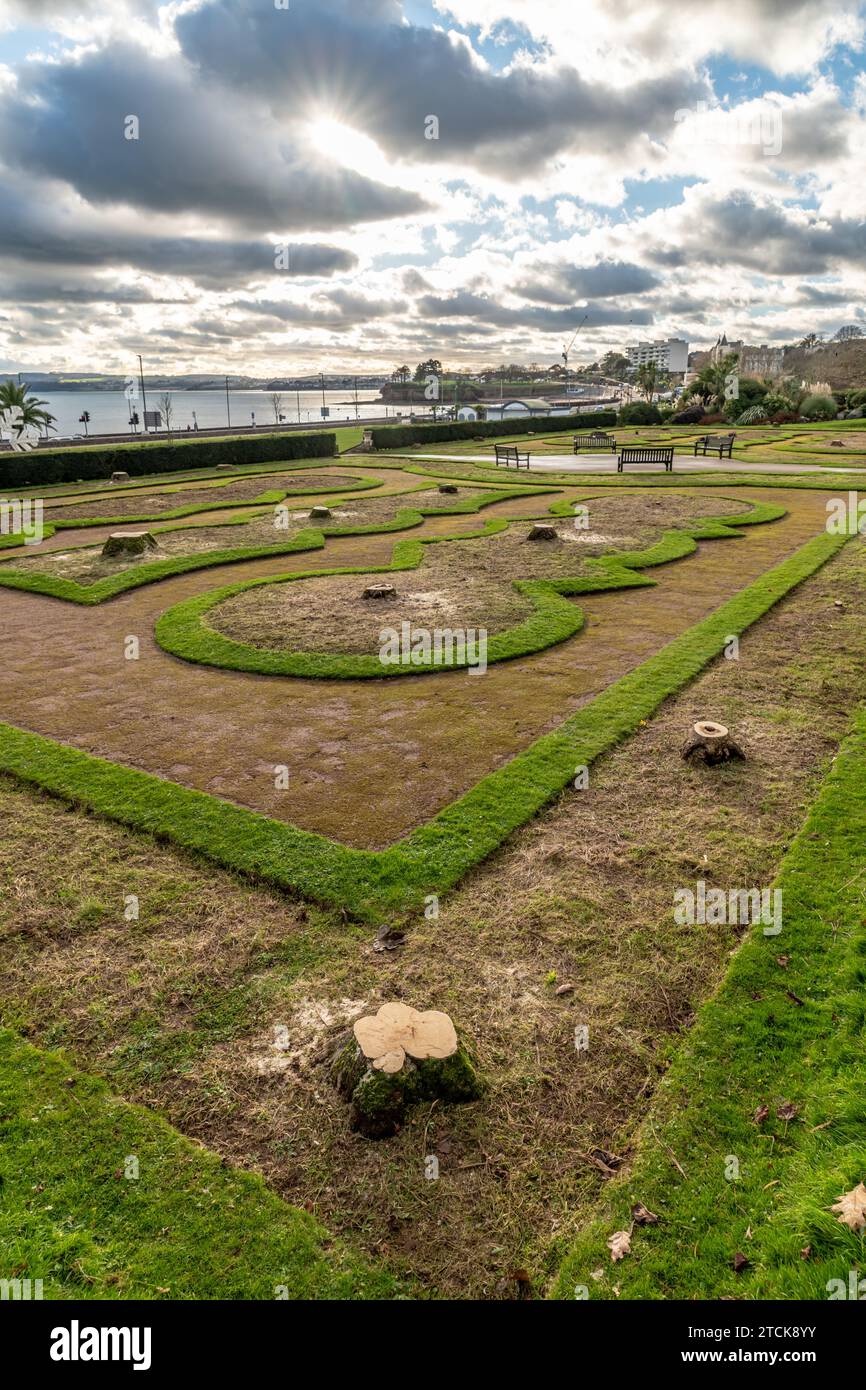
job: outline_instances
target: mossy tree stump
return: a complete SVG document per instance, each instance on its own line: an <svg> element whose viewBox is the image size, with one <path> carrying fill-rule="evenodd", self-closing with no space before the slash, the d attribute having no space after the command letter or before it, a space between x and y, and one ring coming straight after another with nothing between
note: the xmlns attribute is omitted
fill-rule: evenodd
<svg viewBox="0 0 866 1390"><path fill-rule="evenodd" d="M731 736L727 727L713 721L699 721L693 726L693 730L683 747L682 756L684 760L699 759L707 765L714 765L734 759L745 759L746 755L743 749Z"/></svg>
<svg viewBox="0 0 866 1390"><path fill-rule="evenodd" d="M102 547L102 555L108 558L127 557L139 556L158 549L158 544L151 532L144 531L125 531L111 534Z"/></svg>
<svg viewBox="0 0 866 1390"><path fill-rule="evenodd" d="M466 1103L478 1099L485 1089L467 1048L459 1039L449 1017L437 1011L420 1012L398 1003L383 1005L376 1016L357 1020L351 1037L342 1041L330 1063L331 1077L339 1093L351 1104L351 1126L367 1137L376 1139L391 1136L400 1128L408 1108L421 1101L437 1099L452 1103Z"/></svg>
<svg viewBox="0 0 866 1390"><path fill-rule="evenodd" d="M128 472L124 471L114 471L111 475L110 481L112 484L125 483L130 481L130 476Z"/></svg>
<svg viewBox="0 0 866 1390"><path fill-rule="evenodd" d="M530 530L527 539L533 541L537 540L550 541L554 541L558 539L558 533L555 526L545 523L535 523Z"/></svg>
<svg viewBox="0 0 866 1390"><path fill-rule="evenodd" d="M317 520L323 520L331 518L332 514L331 510L326 505L314 505L310 512L310 519Z"/></svg>

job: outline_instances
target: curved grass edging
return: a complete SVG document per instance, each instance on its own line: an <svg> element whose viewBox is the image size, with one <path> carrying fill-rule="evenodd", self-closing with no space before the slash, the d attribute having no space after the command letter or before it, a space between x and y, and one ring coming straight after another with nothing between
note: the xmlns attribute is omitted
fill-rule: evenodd
<svg viewBox="0 0 866 1390"><path fill-rule="evenodd" d="M390 573L417 568L423 562L423 544L438 544L465 538L455 536L402 542L395 545L390 566L308 571L248 580L184 600L161 615L155 626L156 642L170 654L195 663L265 675L325 679L380 679L464 669L471 664L471 653L456 657L453 647L448 660L383 664L378 655L295 651L276 652L232 640L206 625L205 614L233 597L259 587L336 574ZM642 552L625 552L591 561L590 575L556 580L516 580L512 586L532 603L533 612L520 623L487 639L486 664L527 656L574 636L583 627L583 613L565 596L652 585L655 581L632 572L680 559L696 551L698 540L740 537L733 524L750 525L780 519L786 512L775 504L757 503L750 514L716 518L666 532L658 543ZM573 504L565 499L549 508L556 515L572 514ZM489 527L471 539L494 534ZM500 531L508 523L504 521L495 528Z"/></svg>
<svg viewBox="0 0 866 1390"><path fill-rule="evenodd" d="M586 1286L592 1299L827 1299L837 1279L849 1298L849 1270L864 1274L862 1237L842 1225L828 1209L866 1177L866 1075L864 987L866 947L864 848L866 844L866 705L861 707L808 816L782 864L773 886L783 894L782 935L768 939L757 926L739 949L717 994L702 1008L659 1089L631 1173L610 1183L600 1214L579 1234L560 1270L553 1296L574 1299L576 1285ZM640 1200L661 1218L658 1226L634 1229L631 1255L612 1267L605 1240L616 1229L629 1229L631 1204ZM782 1101L793 1101L799 1112L788 1122L775 1114ZM739 1161L739 1179L727 1180L728 1155ZM737 1274L732 1263L737 1251L746 1254L749 1265ZM753 1113L762 1102L770 1107L766 1120L756 1124ZM776 960L782 951L788 960L783 970ZM601 1280L589 1275L601 1266Z"/></svg>
<svg viewBox="0 0 866 1390"><path fill-rule="evenodd" d="M207 856L226 867L318 901L341 906L360 919L379 920L382 915L421 909L428 894L443 894L573 781L576 766L586 766L632 733L670 695L690 681L738 635L838 552L850 538L822 534L817 536L563 722L476 785L404 839L381 851L360 850L135 769L123 767L14 726L0 724L0 769L80 806Z"/></svg>
<svg viewBox="0 0 866 1390"><path fill-rule="evenodd" d="M268 489L247 502L235 500L191 504L160 513L144 515L136 514L117 517L53 518L43 524L43 539L51 539L58 531L110 526L122 527L126 525L175 520L215 511L265 505L276 505L289 498L310 495L352 494L382 487L381 479L358 478L354 487L343 485L317 487L311 486L301 489ZM26 545L25 537L20 535L0 537L0 548L10 548ZM239 480L234 477L215 485L215 491ZM176 487L163 490L179 491ZM73 505L84 505L77 502Z"/></svg>
<svg viewBox="0 0 866 1390"><path fill-rule="evenodd" d="M349 536L386 533L421 525L430 513L416 508L400 509L391 521L366 525L305 528L286 542L269 546L241 547L167 558L131 568L88 585L42 572L14 570L14 561L0 568L0 587L14 588L84 605L96 605L132 589L195 570L325 548L327 536ZM485 493L479 498L456 503L454 507L436 509L432 515L470 514L504 499L500 493ZM241 525L257 518L252 514L227 521L212 523L214 527ZM513 489L507 496L536 496L535 490ZM268 494L244 506L252 507L273 499ZM156 532L173 530L197 528L159 527ZM283 493L275 497L277 505L283 500ZM164 514L162 520L174 519L174 515ZM73 548L77 550L89 549L87 544ZM560 489L547 487L548 493Z"/></svg>
<svg viewBox="0 0 866 1390"><path fill-rule="evenodd" d="M332 1239L312 1216L281 1201L258 1175L230 1167L216 1154L187 1140L158 1115L114 1096L103 1081L77 1071L61 1054L41 1051L0 1028L0 1105L7 1142L0 1160L0 1245L6 1257L3 1275L42 1280L44 1299L245 1300L392 1299L401 1295L400 1285L386 1270L371 1267ZM138 1159L138 1178L125 1179L124 1167L129 1155Z"/></svg>

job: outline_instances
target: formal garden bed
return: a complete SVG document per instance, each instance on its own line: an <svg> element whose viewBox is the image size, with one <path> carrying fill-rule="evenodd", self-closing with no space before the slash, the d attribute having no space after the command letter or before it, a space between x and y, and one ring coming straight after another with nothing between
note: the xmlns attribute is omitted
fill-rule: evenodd
<svg viewBox="0 0 866 1390"><path fill-rule="evenodd" d="M536 523L514 521L502 530L479 541L461 540L426 547L421 568L394 581L394 596L371 601L363 593L382 576L357 574L330 576L252 588L208 610L206 626L234 641L277 651L376 653L382 644L381 629L408 624L421 629L483 629L491 636L526 618L533 609L530 598L513 587L514 581L588 576L588 560L616 552L644 550L660 539L664 531L702 518L750 511L748 502L668 493L660 496L600 496L582 502L579 524L573 516L548 520L553 539L533 540Z"/></svg>

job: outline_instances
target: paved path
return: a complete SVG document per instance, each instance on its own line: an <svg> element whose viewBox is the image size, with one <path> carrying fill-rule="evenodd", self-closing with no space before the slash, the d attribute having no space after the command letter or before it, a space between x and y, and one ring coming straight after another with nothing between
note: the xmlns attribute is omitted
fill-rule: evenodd
<svg viewBox="0 0 866 1390"><path fill-rule="evenodd" d="M750 474L799 474L813 472L834 474L839 473L866 473L866 468L846 466L839 467L806 463L802 464L743 463L737 461L699 460L675 455L675 472L721 472L728 475L740 472ZM616 460L614 454L600 454L564 455L536 457L533 453L530 472L551 471L599 474L616 472ZM422 454L413 452L411 458L430 460L444 460L490 464L493 460L489 454ZM657 467L628 465L627 473L658 473L664 471ZM510 476L517 476L518 471L508 470Z"/></svg>

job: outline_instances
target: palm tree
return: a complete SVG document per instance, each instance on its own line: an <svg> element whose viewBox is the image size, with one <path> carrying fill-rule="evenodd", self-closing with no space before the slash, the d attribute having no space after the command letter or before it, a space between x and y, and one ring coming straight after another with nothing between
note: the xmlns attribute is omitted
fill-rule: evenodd
<svg viewBox="0 0 866 1390"><path fill-rule="evenodd" d="M0 383L0 415L12 414L17 422L15 427L18 434L22 433L24 429L34 426L46 430L53 427L55 417L43 408L46 402L28 395L30 388L28 384L17 384L10 380Z"/></svg>
<svg viewBox="0 0 866 1390"><path fill-rule="evenodd" d="M648 362L638 366L636 374L636 383L647 402L651 404L654 396L658 391L660 384L660 378L658 366L655 362Z"/></svg>
<svg viewBox="0 0 866 1390"><path fill-rule="evenodd" d="M687 391L687 397L698 397L706 407L722 409L726 402L726 389L728 379L735 370L737 365L739 354L731 353L718 360L705 365Z"/></svg>

